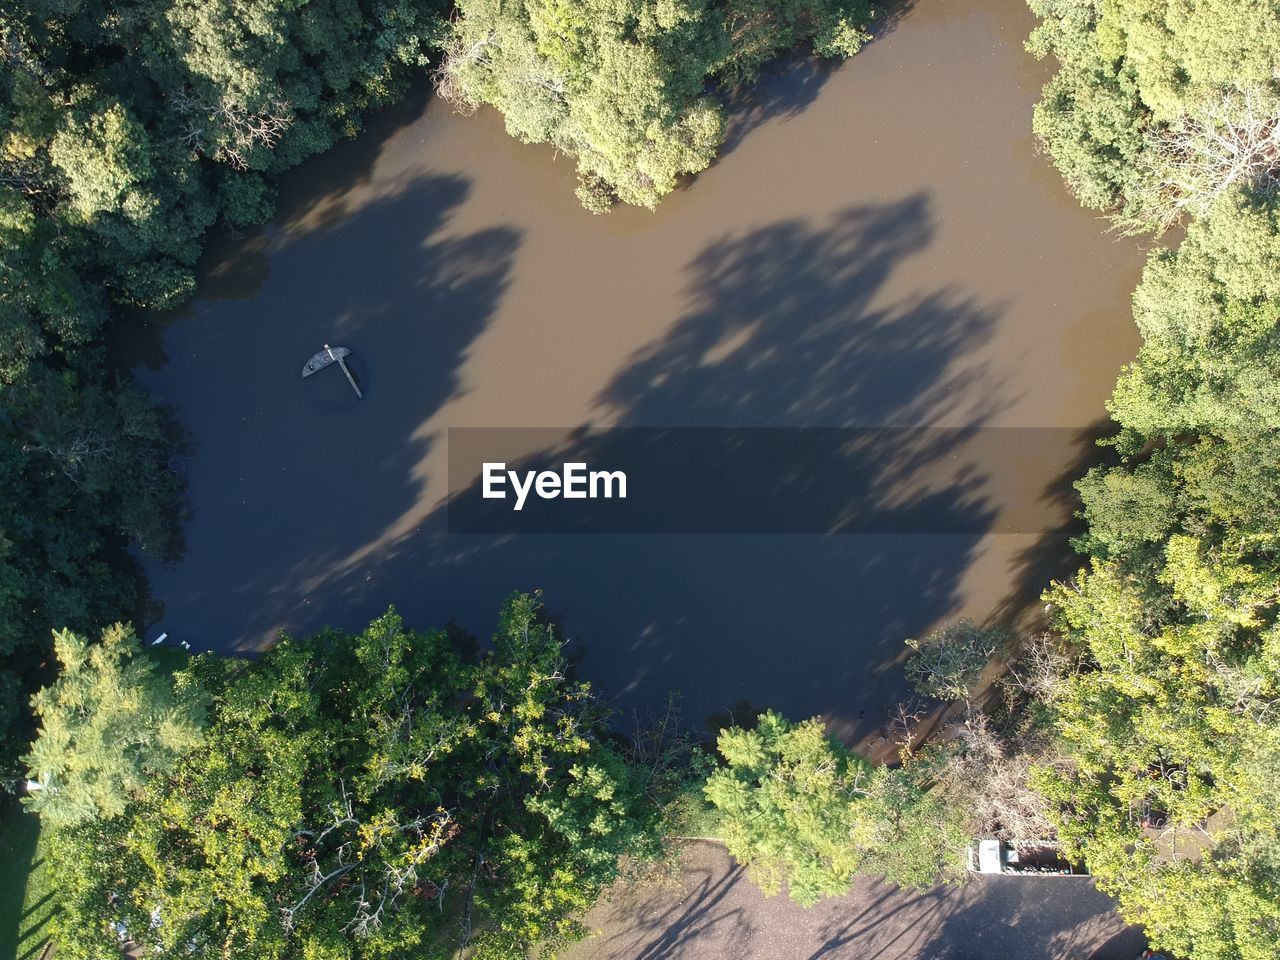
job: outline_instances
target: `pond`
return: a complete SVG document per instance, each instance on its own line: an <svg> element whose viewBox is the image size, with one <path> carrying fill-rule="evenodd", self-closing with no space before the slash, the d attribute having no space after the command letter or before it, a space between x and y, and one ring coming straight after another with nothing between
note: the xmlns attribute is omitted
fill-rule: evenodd
<svg viewBox="0 0 1280 960"><path fill-rule="evenodd" d="M179 315L129 333L139 381L175 408L193 443L185 553L175 565L148 569L160 615L151 629L201 649L243 652L327 625L357 628L393 603L415 627L457 624L487 637L501 599L513 589L538 588L582 650L584 675L626 706L652 704L677 687L695 725L743 705L771 706L797 717L822 714L851 739L872 733L900 692L903 641L955 616L1032 625L1046 578L1069 568L1070 483L1096 455L1091 445L1117 372L1138 347L1128 305L1143 253L1069 198L1030 134L1031 109L1047 71L1021 48L1033 19L1015 0L920 0L857 57L838 68L803 60L771 73L734 111L731 138L717 163L651 212L626 208L598 218L576 206L572 160L507 138L494 112L461 117L423 91L370 121L366 132L286 177L278 219L262 230L211 244L197 300ZM812 534L449 534L446 512L449 428L486 426L564 428L582 427L927 427L1044 430L1070 439L1046 454L1006 441L996 463L977 461L969 527L943 532ZM300 365L325 343L349 346L363 401L335 369L302 381ZM1012 475L1034 520L1005 523L989 483Z"/></svg>

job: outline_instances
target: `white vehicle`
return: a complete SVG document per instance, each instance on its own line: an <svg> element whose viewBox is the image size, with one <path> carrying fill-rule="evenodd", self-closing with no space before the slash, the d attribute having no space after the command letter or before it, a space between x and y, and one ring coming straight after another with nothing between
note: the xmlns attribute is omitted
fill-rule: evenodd
<svg viewBox="0 0 1280 960"><path fill-rule="evenodd" d="M1082 866L1072 864L1063 858L1056 843L1046 842L1018 849L996 839L981 839L970 845L968 852L969 869L975 873L1026 876L1088 876L1088 871Z"/></svg>

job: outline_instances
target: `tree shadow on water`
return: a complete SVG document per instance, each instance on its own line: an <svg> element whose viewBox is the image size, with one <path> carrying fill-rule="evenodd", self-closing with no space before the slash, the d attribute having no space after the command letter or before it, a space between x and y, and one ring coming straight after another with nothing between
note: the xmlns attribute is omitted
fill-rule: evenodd
<svg viewBox="0 0 1280 960"><path fill-rule="evenodd" d="M914 292L887 303L884 288L894 271L933 241L932 217L928 195L916 194L893 203L844 209L819 228L802 221L786 221L714 243L690 264L689 310L665 338L638 353L601 395L598 406L619 426L783 426L788 427L927 426L961 410L961 402L972 402L967 421L978 424L995 412L996 399L969 391L985 379L982 369L959 370L954 362L989 334L1000 307L985 307L951 288Z"/></svg>
<svg viewBox="0 0 1280 960"><path fill-rule="evenodd" d="M718 161L736 150L751 132L770 122L790 120L802 114L816 99L827 82L843 65L844 60L836 57L819 57L807 43L803 48L786 53L765 64L753 79L721 85L714 91L726 110L725 139L717 155ZM895 0L880 5L868 29L873 44L892 33L914 6L914 0Z"/></svg>
<svg viewBox="0 0 1280 960"><path fill-rule="evenodd" d="M356 191L372 184L374 167L386 146L403 130L421 118L431 103L433 86L425 76L410 82L398 100L363 117L357 135L341 140L319 154L308 157L279 177L272 215L268 223L237 227L220 220L206 231L196 269L197 303L218 300L253 301L270 277L273 248L283 237L338 225L355 213L349 200ZM122 310L109 335L112 362L122 370L144 367L157 372L169 361L162 342L165 328L192 315L196 305L185 303L173 309Z"/></svg>
<svg viewBox="0 0 1280 960"><path fill-rule="evenodd" d="M174 332L172 367L162 380L198 441L193 472L189 570L157 574L157 592L169 605L162 628L197 645L239 650L258 646L278 627L300 634L331 624L355 629L394 602L412 625L435 626L452 618L483 636L503 596L515 588L542 587L570 634L587 639L583 670L602 691L625 702L658 702L669 689L683 689L689 716L700 718L743 699L799 716L823 713L848 737L868 733L903 691L896 665L904 638L953 613L961 601L961 577L993 515L977 472L941 494L904 495L900 477L920 465L945 461L965 431L920 432L902 464L866 463L864 450L849 450L850 463L874 479L857 509L883 509L888 530L900 512L928 505L962 534L662 536L450 535L446 508L431 508L420 464L436 438L420 429L459 389L459 366L502 295L518 236L500 228L456 238L442 229L467 186L453 178L436 178L364 207L351 218L282 247L251 313L225 301L207 305ZM953 289L919 289L899 281L898 269L933 240L929 198L913 195L898 202L843 210L821 223L786 221L718 240L690 263L687 307L667 332L632 357L599 393L600 419L625 426L827 427L934 424L949 417L978 427L1001 408L989 374L969 353L988 336L1000 310ZM324 341L349 345L369 401L358 401L336 370L299 382L298 366ZM607 444L580 451L590 458L610 456ZM209 363L253 342L233 363Z"/></svg>
<svg viewBox="0 0 1280 960"><path fill-rule="evenodd" d="M468 196L469 184L457 176L424 178L274 252L269 278L250 305L226 301L201 302L165 335L170 362L148 385L178 409L195 442L189 472L193 517L187 529L187 556L176 569L152 569L153 591L166 603L164 629L196 646L244 650L309 608L331 623L347 623L320 587L368 538L369 532L386 529L418 502L424 481L414 474L431 441L418 430L456 392L462 359L491 317L505 290L520 235L507 226L460 234L447 230L452 211ZM301 364L326 342L352 348L349 363L367 398L359 401L336 366L302 381Z"/></svg>
<svg viewBox="0 0 1280 960"><path fill-rule="evenodd" d="M1114 449L1100 446L1100 441L1115 434L1117 428L1111 420L1104 418L1079 431L1059 431L1064 442L1069 443L1074 454L1063 469L1046 485L1042 498L1046 515L1062 517L1061 521L1040 532L1035 540L1012 557L1008 593L987 618L989 623L1003 627L1017 639L1045 626L1046 619L1038 598L1052 582L1069 580L1084 563L1083 558L1071 550L1070 541L1085 534L1087 526L1081 514L1082 502L1075 485L1093 466L1118 464L1120 458Z"/></svg>
<svg viewBox="0 0 1280 960"><path fill-rule="evenodd" d="M868 732L900 693L901 679L893 668L905 638L956 609L960 578L992 516L975 475L934 503L955 533L902 536L749 534L718 536L449 535L444 507L382 553L382 582L401 586L388 595L414 622L431 623L453 614L466 624L489 624L501 596L515 587L542 587L570 632L587 640L584 672L609 696L657 702L667 689L682 688L690 717L703 717L743 699L797 715L827 714L842 733ZM666 334L630 359L598 396L601 420L629 427L824 427L928 424L962 412L976 426L1000 408L983 369L966 354L988 335L999 311L949 288L893 295L886 289L896 269L932 240L928 197L914 195L896 203L844 210L820 225L791 220L720 240L689 264L688 309ZM923 497L901 501L894 464L864 463L883 483L858 505L886 510L886 529L893 529L894 512L920 507ZM903 468L944 460L965 431L919 432ZM607 465L612 434L581 443L571 435L550 453ZM353 608L370 600L361 582L339 579L326 586Z"/></svg>
<svg viewBox="0 0 1280 960"><path fill-rule="evenodd" d="M833 58L822 58L806 50L786 55L762 68L760 74L750 81L724 85L716 93L723 104L726 117L724 141L717 154L717 162L736 150L751 132L772 121L786 121L802 114L814 101L829 78L839 69L841 62Z"/></svg>

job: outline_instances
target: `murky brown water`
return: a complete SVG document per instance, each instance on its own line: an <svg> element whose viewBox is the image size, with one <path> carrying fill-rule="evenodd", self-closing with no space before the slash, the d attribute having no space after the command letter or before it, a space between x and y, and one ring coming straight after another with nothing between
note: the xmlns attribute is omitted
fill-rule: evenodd
<svg viewBox="0 0 1280 960"><path fill-rule="evenodd" d="M626 209L595 218L575 206L572 162L507 138L496 114L459 117L425 97L374 119L368 132L287 178L279 221L258 235L213 246L200 298L185 315L138 338L141 381L175 406L194 439L186 558L151 575L164 612L154 629L202 648L257 649L280 631L359 625L394 602L414 625L431 626L450 618L485 636L507 591L537 586L586 648L585 671L605 692L643 702L682 687L694 721L744 700L800 715L825 713L848 732L867 732L899 689L902 640L954 615L1009 618L1033 604L1047 570L1066 558L1062 477L1077 475L1088 447L1017 464L1018 481L1044 491L1043 533L1013 536L448 536L443 510L449 426L794 426L891 425L1068 427L1088 432L1137 341L1127 305L1141 262L1136 244L1111 240L1101 221L1076 207L1031 141L1029 112L1045 73L1021 48L1032 21L1018 0L922 0L884 37L836 71L803 63L764 81L720 162L653 213ZM325 341L350 346L367 398L359 403L339 373L299 380L300 364Z"/></svg>

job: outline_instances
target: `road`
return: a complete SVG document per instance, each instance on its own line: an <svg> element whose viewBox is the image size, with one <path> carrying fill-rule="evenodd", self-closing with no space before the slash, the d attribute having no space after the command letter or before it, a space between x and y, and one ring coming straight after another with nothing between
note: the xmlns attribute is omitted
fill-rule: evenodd
<svg viewBox="0 0 1280 960"><path fill-rule="evenodd" d="M569 952L570 960L756 960L855 960L1134 960L1145 946L1140 930L1126 926L1113 909L1113 903L1086 879L979 877L960 887L936 888L925 893L906 892L869 880L860 880L850 894L804 910L782 897L765 898L719 845L699 842L689 844L681 876L621 888L587 916L595 935Z"/></svg>

